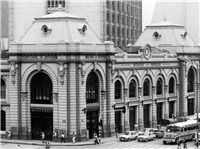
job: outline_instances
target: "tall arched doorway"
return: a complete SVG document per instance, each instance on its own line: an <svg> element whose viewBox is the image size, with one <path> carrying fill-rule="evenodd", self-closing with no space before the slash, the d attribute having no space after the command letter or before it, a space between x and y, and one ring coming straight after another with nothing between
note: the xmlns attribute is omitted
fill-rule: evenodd
<svg viewBox="0 0 200 149"><path fill-rule="evenodd" d="M1 131L5 131L6 129L6 112L3 110L1 110Z"/></svg>
<svg viewBox="0 0 200 149"><path fill-rule="evenodd" d="M53 90L52 86L52 82L48 75L47 75L44 73L40 72L40 73L35 74L31 80L31 86L30 84L31 90L31 125L32 139L35 140L40 140L41 138L41 132L44 132L46 140L52 140L53 124L53 108L48 105L53 104L52 95L52 90Z"/></svg>
<svg viewBox="0 0 200 149"><path fill-rule="evenodd" d="M99 82L97 74L95 72L91 72L88 76L86 84L86 106L87 110L86 114L87 122L87 129L89 132L89 137L90 139L93 138L93 134L96 133L98 134L99 131L98 130L99 125L98 121L99 117Z"/></svg>

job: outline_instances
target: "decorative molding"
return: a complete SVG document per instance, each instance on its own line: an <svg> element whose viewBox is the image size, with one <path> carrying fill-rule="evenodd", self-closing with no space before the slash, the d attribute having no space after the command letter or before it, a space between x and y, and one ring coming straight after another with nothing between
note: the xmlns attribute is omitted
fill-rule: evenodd
<svg viewBox="0 0 200 149"><path fill-rule="evenodd" d="M98 62L94 62L93 64L93 68L95 72L96 71L97 63Z"/></svg>
<svg viewBox="0 0 200 149"><path fill-rule="evenodd" d="M28 92L21 92L21 98L24 102L25 99L27 99Z"/></svg>
<svg viewBox="0 0 200 149"><path fill-rule="evenodd" d="M13 62L11 62L10 65L10 71L12 79L11 80L14 85L15 83L15 78L17 66L18 65Z"/></svg>
<svg viewBox="0 0 200 149"><path fill-rule="evenodd" d="M54 99L57 103L58 101L58 93L53 93L53 101Z"/></svg>
<svg viewBox="0 0 200 149"><path fill-rule="evenodd" d="M85 62L82 62L81 66L78 67L81 69L82 80L82 84L84 84L84 77L86 73Z"/></svg>
<svg viewBox="0 0 200 149"><path fill-rule="evenodd" d="M8 107L6 106L2 106L2 110L6 112L8 109Z"/></svg>
<svg viewBox="0 0 200 149"><path fill-rule="evenodd" d="M28 55L24 56L21 56L21 59L24 60L56 60L57 58L57 56L43 55Z"/></svg>
<svg viewBox="0 0 200 149"><path fill-rule="evenodd" d="M37 70L40 71L41 71L41 66L42 68L41 64L42 66L41 62L37 62Z"/></svg>
<svg viewBox="0 0 200 149"><path fill-rule="evenodd" d="M60 62L58 68L59 75L60 79L60 84L63 85L64 83L64 79L65 69L67 68L64 68L68 66L65 64L64 66L63 62Z"/></svg>

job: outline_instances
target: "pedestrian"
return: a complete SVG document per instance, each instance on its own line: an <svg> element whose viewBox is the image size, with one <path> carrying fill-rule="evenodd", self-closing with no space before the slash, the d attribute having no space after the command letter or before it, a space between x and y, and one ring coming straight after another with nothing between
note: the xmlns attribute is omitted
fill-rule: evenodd
<svg viewBox="0 0 200 149"><path fill-rule="evenodd" d="M12 131L10 129L7 134L7 138L10 139L11 139Z"/></svg>
<svg viewBox="0 0 200 149"><path fill-rule="evenodd" d="M118 129L116 125L115 130L116 134L116 138L118 138Z"/></svg>
<svg viewBox="0 0 200 149"><path fill-rule="evenodd" d="M135 131L138 131L138 126L136 122L134 126L135 127Z"/></svg>
<svg viewBox="0 0 200 149"><path fill-rule="evenodd" d="M187 149L187 145L186 141L184 141L183 148L183 149Z"/></svg>
<svg viewBox="0 0 200 149"><path fill-rule="evenodd" d="M177 149L181 149L181 145L180 147L181 143L179 139L177 142L178 147L177 148Z"/></svg>
<svg viewBox="0 0 200 149"><path fill-rule="evenodd" d="M53 136L54 141L57 142L57 133L58 132L54 131Z"/></svg>
<svg viewBox="0 0 200 149"><path fill-rule="evenodd" d="M42 139L42 143L44 143L45 135L43 131L41 135Z"/></svg>
<svg viewBox="0 0 200 149"><path fill-rule="evenodd" d="M76 143L76 137L73 131L73 135L72 140L73 144Z"/></svg>
<svg viewBox="0 0 200 149"><path fill-rule="evenodd" d="M94 133L94 142L95 146L97 144L99 144L98 137L96 133Z"/></svg>
<svg viewBox="0 0 200 149"><path fill-rule="evenodd" d="M16 149L20 149L20 145L17 145Z"/></svg>
<svg viewBox="0 0 200 149"><path fill-rule="evenodd" d="M62 131L61 139L61 143L64 142L65 144L65 136L63 132Z"/></svg>
<svg viewBox="0 0 200 149"><path fill-rule="evenodd" d="M49 142L46 142L45 145L45 149L50 149L50 145Z"/></svg>

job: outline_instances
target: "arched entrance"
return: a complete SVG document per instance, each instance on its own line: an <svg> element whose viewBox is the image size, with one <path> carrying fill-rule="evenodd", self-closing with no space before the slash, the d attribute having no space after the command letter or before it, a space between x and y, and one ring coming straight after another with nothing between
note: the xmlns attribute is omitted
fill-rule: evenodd
<svg viewBox="0 0 200 149"><path fill-rule="evenodd" d="M88 76L86 84L86 105L87 113L86 111L87 125L87 129L89 132L89 138L92 139L94 134L95 133L99 133L98 129L99 125L98 121L99 117L99 86L99 82L97 74L95 72L91 72Z"/></svg>
<svg viewBox="0 0 200 149"><path fill-rule="evenodd" d="M44 73L40 72L40 73L35 74L31 80L31 104L35 106L31 106L31 125L32 139L35 140L40 140L41 138L41 132L44 132L45 134L45 140L52 140L53 124L53 109L48 105L53 104L52 95L52 90L53 90L52 86L52 82L48 75L47 75Z"/></svg>

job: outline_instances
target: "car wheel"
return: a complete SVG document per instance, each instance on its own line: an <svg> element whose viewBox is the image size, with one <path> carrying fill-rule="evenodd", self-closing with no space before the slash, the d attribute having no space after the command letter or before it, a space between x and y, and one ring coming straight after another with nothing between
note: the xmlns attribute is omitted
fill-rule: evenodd
<svg viewBox="0 0 200 149"><path fill-rule="evenodd" d="M140 142L139 138L138 141L139 142Z"/></svg>

